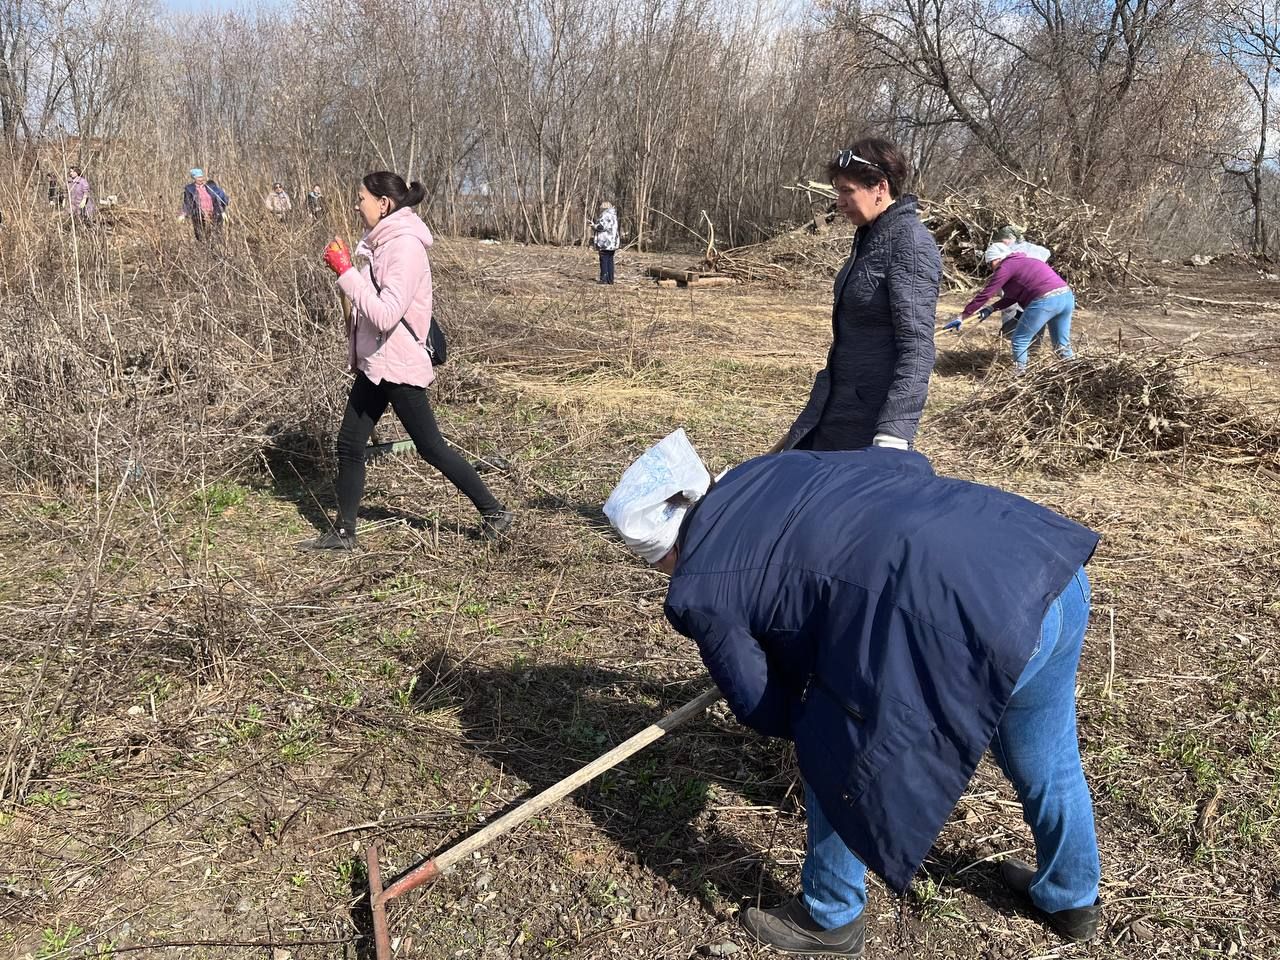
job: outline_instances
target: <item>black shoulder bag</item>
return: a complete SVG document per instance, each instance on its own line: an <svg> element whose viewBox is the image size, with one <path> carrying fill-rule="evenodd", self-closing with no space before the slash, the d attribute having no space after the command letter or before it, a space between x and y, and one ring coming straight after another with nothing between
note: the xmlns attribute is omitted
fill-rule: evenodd
<svg viewBox="0 0 1280 960"><path fill-rule="evenodd" d="M442 366L447 363L448 355L447 340L441 325L434 315L434 311L429 327L428 339L423 341L409 324L404 316L400 317L399 322L427 352L434 366ZM379 297L381 293L381 288L373 274L372 263L370 261L370 278Z"/></svg>

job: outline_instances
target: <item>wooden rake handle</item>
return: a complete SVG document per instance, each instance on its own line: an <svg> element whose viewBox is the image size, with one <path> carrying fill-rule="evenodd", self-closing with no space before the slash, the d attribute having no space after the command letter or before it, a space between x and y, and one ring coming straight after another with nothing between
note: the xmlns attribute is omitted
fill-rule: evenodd
<svg viewBox="0 0 1280 960"><path fill-rule="evenodd" d="M385 888L381 887L377 844L371 845L367 851L370 885L370 904L374 919L376 948L379 960L390 960L390 945L385 916L385 902L436 879L472 854L548 808L577 789L651 744L721 699L720 691L713 687L636 734L611 750L435 857L418 865Z"/></svg>

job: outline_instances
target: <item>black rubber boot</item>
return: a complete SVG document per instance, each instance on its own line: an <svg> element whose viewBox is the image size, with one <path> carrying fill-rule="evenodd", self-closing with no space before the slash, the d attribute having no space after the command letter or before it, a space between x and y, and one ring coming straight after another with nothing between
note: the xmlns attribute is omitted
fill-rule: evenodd
<svg viewBox="0 0 1280 960"><path fill-rule="evenodd" d="M768 909L749 907L743 913L742 922L745 929L759 942L786 953L815 956L826 955L853 958L862 958L865 942L865 915L860 915L849 923L831 930L824 930L814 921L800 899L796 897L779 907Z"/></svg>
<svg viewBox="0 0 1280 960"><path fill-rule="evenodd" d="M1051 913L1040 909L1031 901L1029 890L1035 878L1035 870L1028 864L1013 857L1000 862L1001 877L1009 889L1027 899L1037 917L1044 921L1048 926L1065 939L1077 942L1089 941L1098 936L1101 912L1100 900L1091 906L1064 910Z"/></svg>

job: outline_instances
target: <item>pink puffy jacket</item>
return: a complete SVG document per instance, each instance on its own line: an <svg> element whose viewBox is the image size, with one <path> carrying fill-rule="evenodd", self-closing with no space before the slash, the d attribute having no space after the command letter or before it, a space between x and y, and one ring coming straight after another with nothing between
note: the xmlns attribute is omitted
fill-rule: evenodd
<svg viewBox="0 0 1280 960"><path fill-rule="evenodd" d="M411 209L402 208L386 216L365 235L353 253L368 258L368 265L344 272L337 283L355 307L349 346L350 368L360 370L375 384L386 381L426 387L435 379L431 361L422 341L427 337L432 316L432 280L427 251L434 241L428 228ZM402 316L417 335L418 341L400 322ZM371 275L376 278L379 289L375 288Z"/></svg>

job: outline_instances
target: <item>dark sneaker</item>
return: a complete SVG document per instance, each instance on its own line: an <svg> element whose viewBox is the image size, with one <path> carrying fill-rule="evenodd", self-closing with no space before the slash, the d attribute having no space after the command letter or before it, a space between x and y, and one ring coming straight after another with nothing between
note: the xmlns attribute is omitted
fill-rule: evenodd
<svg viewBox="0 0 1280 960"><path fill-rule="evenodd" d="M800 899L796 897L779 907L770 909L749 907L743 912L742 921L744 928L759 942L786 953L815 956L826 955L854 958L862 958L865 941L865 915L861 915L849 923L831 930L824 930L814 921Z"/></svg>
<svg viewBox="0 0 1280 960"><path fill-rule="evenodd" d="M472 464L473 468L479 473L499 472L504 473L510 473L511 469L510 462L501 456L494 455L489 457L475 460Z"/></svg>
<svg viewBox="0 0 1280 960"><path fill-rule="evenodd" d="M481 538L491 542L501 540L514 522L514 513L506 509L501 509L496 512L483 515L480 530Z"/></svg>
<svg viewBox="0 0 1280 960"><path fill-rule="evenodd" d="M307 545L307 549L319 551L325 550L336 551L353 551L359 546L355 533L343 527L337 527L329 530L312 543Z"/></svg>
<svg viewBox="0 0 1280 960"><path fill-rule="evenodd" d="M1051 912L1041 910L1032 903L1034 913L1063 938L1071 941L1082 942L1091 940L1098 936L1102 902L1098 901L1092 906ZM1009 889L1030 901L1029 889L1035 878L1035 870L1028 864L1013 857L1000 862L1001 877Z"/></svg>

